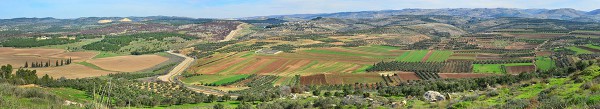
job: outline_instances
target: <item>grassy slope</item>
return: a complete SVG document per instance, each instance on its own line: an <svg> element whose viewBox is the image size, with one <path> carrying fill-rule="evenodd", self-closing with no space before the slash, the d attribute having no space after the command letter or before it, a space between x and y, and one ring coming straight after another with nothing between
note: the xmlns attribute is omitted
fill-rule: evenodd
<svg viewBox="0 0 600 109"><path fill-rule="evenodd" d="M524 82L521 84L530 84L528 85L523 85L517 84L497 89L498 95L496 96L486 96L484 91L484 94L480 94L475 100L460 100L453 105L457 107L470 108L481 108L492 107L507 104L507 101L517 99L523 100L528 102L529 106L534 107L540 107L543 103L540 102L539 98L540 94L546 90L550 96L556 97L565 101L578 100L582 101L573 102L576 104L567 105L566 109L567 108L578 109L587 107L583 105L586 105L590 106L596 104L596 105L600 103L600 95L596 93L598 93L598 89L600 89L600 85L594 82L593 78L597 79L600 74L600 67L596 66L592 66L594 67L589 67L582 72L592 72L590 73L583 73L579 72L580 75L579 78L583 78L583 82L578 83L573 79L577 77L559 78L552 78L548 79L548 83L541 83L540 84L541 80L533 80L534 82ZM592 83L591 88L587 89L580 87L585 83ZM464 95L475 94L472 92L463 92ZM459 104L467 104L467 107L459 106ZM536 103L531 102L536 100Z"/></svg>

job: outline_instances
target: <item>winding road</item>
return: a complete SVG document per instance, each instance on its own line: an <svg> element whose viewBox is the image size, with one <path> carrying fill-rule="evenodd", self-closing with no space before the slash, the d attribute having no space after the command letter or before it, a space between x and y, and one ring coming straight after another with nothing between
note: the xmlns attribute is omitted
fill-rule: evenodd
<svg viewBox="0 0 600 109"><path fill-rule="evenodd" d="M194 58L189 57L178 53L174 53L171 51L167 51L168 53L181 57L185 58L185 60L184 60L170 71L168 74L160 76L157 78L159 79L166 82L176 82L173 80L175 76L179 75L184 72L187 68L188 67L194 62Z"/></svg>
<svg viewBox="0 0 600 109"><path fill-rule="evenodd" d="M183 84L183 83L176 79L176 77L182 73L193 63L195 59L178 53L175 53L171 51L166 51L170 54L185 58L185 60L184 60L171 70L168 74L164 75L158 77L159 80L166 82L175 83L179 83ZM193 86L185 85L184 83L184 86L189 89L200 93L210 94L219 96L223 96L225 93L226 92L215 90L210 88L206 88L202 86Z"/></svg>

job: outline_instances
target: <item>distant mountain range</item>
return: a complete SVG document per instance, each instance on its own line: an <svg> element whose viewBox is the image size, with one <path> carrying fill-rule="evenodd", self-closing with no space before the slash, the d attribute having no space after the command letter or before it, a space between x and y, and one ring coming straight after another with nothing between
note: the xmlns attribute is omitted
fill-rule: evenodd
<svg viewBox="0 0 600 109"><path fill-rule="evenodd" d="M371 11L349 12L328 13L320 14L305 14L283 15L279 15L265 16L242 18L245 19L251 19L272 18L285 19L289 20L294 19L311 19L319 17L332 18L381 18L396 15L437 15L460 16L471 17L488 18L511 17L533 18L546 19L553 19L568 20L586 22L600 22L600 9L595 10L587 12L573 9L569 8L553 9L527 9L505 8L450 8L446 9L411 9L393 10Z"/></svg>

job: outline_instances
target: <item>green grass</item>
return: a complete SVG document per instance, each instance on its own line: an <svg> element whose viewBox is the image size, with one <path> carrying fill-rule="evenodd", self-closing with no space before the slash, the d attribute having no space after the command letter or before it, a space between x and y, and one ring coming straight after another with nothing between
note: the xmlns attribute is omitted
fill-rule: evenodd
<svg viewBox="0 0 600 109"><path fill-rule="evenodd" d="M78 89L66 88L48 88L47 90L61 97L62 98L68 99L68 100L77 102L82 103L87 102L93 100L90 96L87 95L85 91L77 90Z"/></svg>
<svg viewBox="0 0 600 109"><path fill-rule="evenodd" d="M429 58L428 58L427 62L443 62L447 60L453 53L453 51L449 51L441 50L443 51L436 50L436 52L435 50Z"/></svg>
<svg viewBox="0 0 600 109"><path fill-rule="evenodd" d="M578 47L573 46L571 47L567 47L567 48L576 52L576 54L593 54L593 52L585 50L585 49L578 48Z"/></svg>
<svg viewBox="0 0 600 109"><path fill-rule="evenodd" d="M503 68L501 66L503 65L508 67L509 66L515 66L530 65L534 65L531 63L513 63L509 64L473 64L473 72L476 73L489 73L502 74L506 74L505 69L501 69Z"/></svg>
<svg viewBox="0 0 600 109"><path fill-rule="evenodd" d="M411 62L421 62L423 58L427 55L428 51L429 50L417 50L415 51L406 52L400 56L400 57L396 59L400 61Z"/></svg>
<svg viewBox="0 0 600 109"><path fill-rule="evenodd" d="M119 56L123 56L126 54L120 54L112 52L101 51L94 57L92 58L95 59L104 58L111 57Z"/></svg>
<svg viewBox="0 0 600 109"><path fill-rule="evenodd" d="M556 67L555 64L554 60L551 59L547 57L536 57L536 60L535 65L536 65L538 69L544 70L548 70L552 68L555 68Z"/></svg>
<svg viewBox="0 0 600 109"><path fill-rule="evenodd" d="M536 85L532 85L522 88L517 89L522 92L522 93L516 96L515 98L522 99L529 99L536 96L544 89L545 89L544 84L534 84Z"/></svg>
<svg viewBox="0 0 600 109"><path fill-rule="evenodd" d="M595 49L600 50L600 46L596 46L591 44L588 44L584 46Z"/></svg>
<svg viewBox="0 0 600 109"><path fill-rule="evenodd" d="M409 52L404 52L394 60L399 61L401 61L405 58L411 53Z"/></svg>
<svg viewBox="0 0 600 109"><path fill-rule="evenodd" d="M235 82L235 81L245 78L249 77L251 75L235 75L235 76L223 79L220 80L212 83L212 84L221 85L227 83Z"/></svg>
<svg viewBox="0 0 600 109"><path fill-rule="evenodd" d="M371 65L365 65L367 66L362 66L362 67L352 72L355 73L361 73L366 72L366 70L374 66Z"/></svg>
<svg viewBox="0 0 600 109"><path fill-rule="evenodd" d="M111 70L107 70L95 65L94 64L83 61L84 62L77 62L76 64L84 65L84 66L99 70L109 71Z"/></svg>
<svg viewBox="0 0 600 109"><path fill-rule="evenodd" d="M195 76L189 77L182 79L182 83L183 82L187 84L203 84L201 83L208 84L206 83L210 84L214 83L216 84L217 82L221 84L223 84L223 82L232 81L238 80L236 78L244 77L248 77L250 75L198 75L200 76Z"/></svg>

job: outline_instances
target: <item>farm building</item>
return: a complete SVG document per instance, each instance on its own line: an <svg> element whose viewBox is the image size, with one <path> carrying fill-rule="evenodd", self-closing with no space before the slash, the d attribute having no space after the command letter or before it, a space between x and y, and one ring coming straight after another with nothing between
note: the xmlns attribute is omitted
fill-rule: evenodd
<svg viewBox="0 0 600 109"><path fill-rule="evenodd" d="M259 49L261 50L258 50L254 53L263 54L271 54L271 55L280 53L283 51L268 49Z"/></svg>

